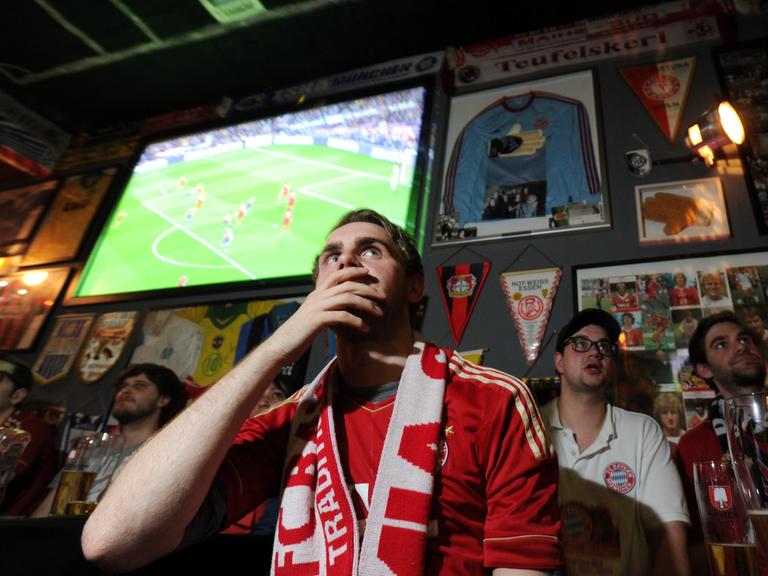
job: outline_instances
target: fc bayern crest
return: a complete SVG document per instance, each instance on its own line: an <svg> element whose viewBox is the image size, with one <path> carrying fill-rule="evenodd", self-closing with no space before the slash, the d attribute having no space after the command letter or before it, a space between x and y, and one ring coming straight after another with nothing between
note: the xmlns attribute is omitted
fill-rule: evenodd
<svg viewBox="0 0 768 576"><path fill-rule="evenodd" d="M715 509L722 512L730 510L732 506L732 500L731 487L727 485L725 486L714 486L710 485L708 488L709 501L711 506Z"/></svg>
<svg viewBox="0 0 768 576"><path fill-rule="evenodd" d="M619 462L615 462L608 465L604 472L604 481L606 486L610 489L619 494L626 494L632 490L636 482L636 476L633 470L626 464Z"/></svg>

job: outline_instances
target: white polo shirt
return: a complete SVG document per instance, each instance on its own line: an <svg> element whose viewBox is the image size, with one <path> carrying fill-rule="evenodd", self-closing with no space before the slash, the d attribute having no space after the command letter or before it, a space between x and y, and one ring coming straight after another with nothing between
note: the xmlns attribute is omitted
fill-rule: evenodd
<svg viewBox="0 0 768 576"><path fill-rule="evenodd" d="M667 522L678 521L689 523L689 516L678 473L670 458L669 446L660 427L651 417L608 405L602 428L594 443L580 454L572 430L562 426L556 399L543 406L542 413L557 453L560 470L559 497L562 519L562 538L568 576L581 575L648 575L650 570L646 531Z"/></svg>

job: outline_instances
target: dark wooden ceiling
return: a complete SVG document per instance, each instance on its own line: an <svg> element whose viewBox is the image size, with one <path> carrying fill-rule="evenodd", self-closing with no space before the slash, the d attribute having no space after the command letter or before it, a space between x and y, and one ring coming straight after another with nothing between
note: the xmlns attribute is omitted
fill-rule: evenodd
<svg viewBox="0 0 768 576"><path fill-rule="evenodd" d="M575 2L546 4L484 0L262 0L266 13L235 23L219 23L198 0L10 0L0 21L0 89L72 134L217 100L332 74L393 59L629 9L655 2L626 0L611 3ZM222 0L209 0L212 4L233 3Z"/></svg>

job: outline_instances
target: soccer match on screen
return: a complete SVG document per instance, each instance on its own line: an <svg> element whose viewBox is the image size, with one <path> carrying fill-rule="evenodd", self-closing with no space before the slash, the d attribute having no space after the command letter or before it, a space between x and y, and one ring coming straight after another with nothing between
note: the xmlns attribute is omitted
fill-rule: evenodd
<svg viewBox="0 0 768 576"><path fill-rule="evenodd" d="M314 258L331 226L349 210L362 207L377 210L413 233L416 193L412 192L424 108L425 88L412 88L247 122L151 143L144 149L83 270L75 296L81 297L243 281L298 277L310 275Z"/></svg>

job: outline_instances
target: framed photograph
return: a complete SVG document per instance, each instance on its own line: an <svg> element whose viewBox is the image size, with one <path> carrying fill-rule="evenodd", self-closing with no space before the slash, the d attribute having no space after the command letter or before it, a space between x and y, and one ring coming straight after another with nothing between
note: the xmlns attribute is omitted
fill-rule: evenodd
<svg viewBox="0 0 768 576"><path fill-rule="evenodd" d="M755 42L729 46L715 51L715 58L724 94L739 114L746 130L746 141L740 148L745 175L760 234L768 234L768 49L765 44L765 39Z"/></svg>
<svg viewBox="0 0 768 576"><path fill-rule="evenodd" d="M20 254L25 249L38 221L43 213L57 184L55 180L9 190L0 191L0 256L8 256Z"/></svg>
<svg viewBox="0 0 768 576"><path fill-rule="evenodd" d="M608 227L607 189L601 156L598 112L595 100L595 78L590 70L560 76L504 86L454 97L451 101L446 140L445 165L432 245L478 241L512 236L559 232L589 227Z"/></svg>
<svg viewBox="0 0 768 576"><path fill-rule="evenodd" d="M76 258L82 242L109 188L117 168L109 168L102 170L68 177L62 184L48 212L22 260L22 266L29 266L69 261Z"/></svg>
<svg viewBox="0 0 768 576"><path fill-rule="evenodd" d="M52 309L69 275L70 269L65 267L57 268L38 269L11 274L0 278L0 350L28 350L34 347L36 339Z"/></svg>
<svg viewBox="0 0 768 576"><path fill-rule="evenodd" d="M762 339L762 349L768 354L768 251L760 252L722 254L691 258L617 263L613 265L575 268L574 273L576 309L600 308L614 315L621 327L619 377L615 393L618 405L655 416L672 443L688 426L698 421L714 394L701 379L694 375L688 357L687 347L691 336L702 319L718 311L731 310Z"/></svg>
<svg viewBox="0 0 768 576"><path fill-rule="evenodd" d="M651 244L714 241L731 237L722 185L719 178L710 178L635 186L635 196L639 238L640 244Z"/></svg>

